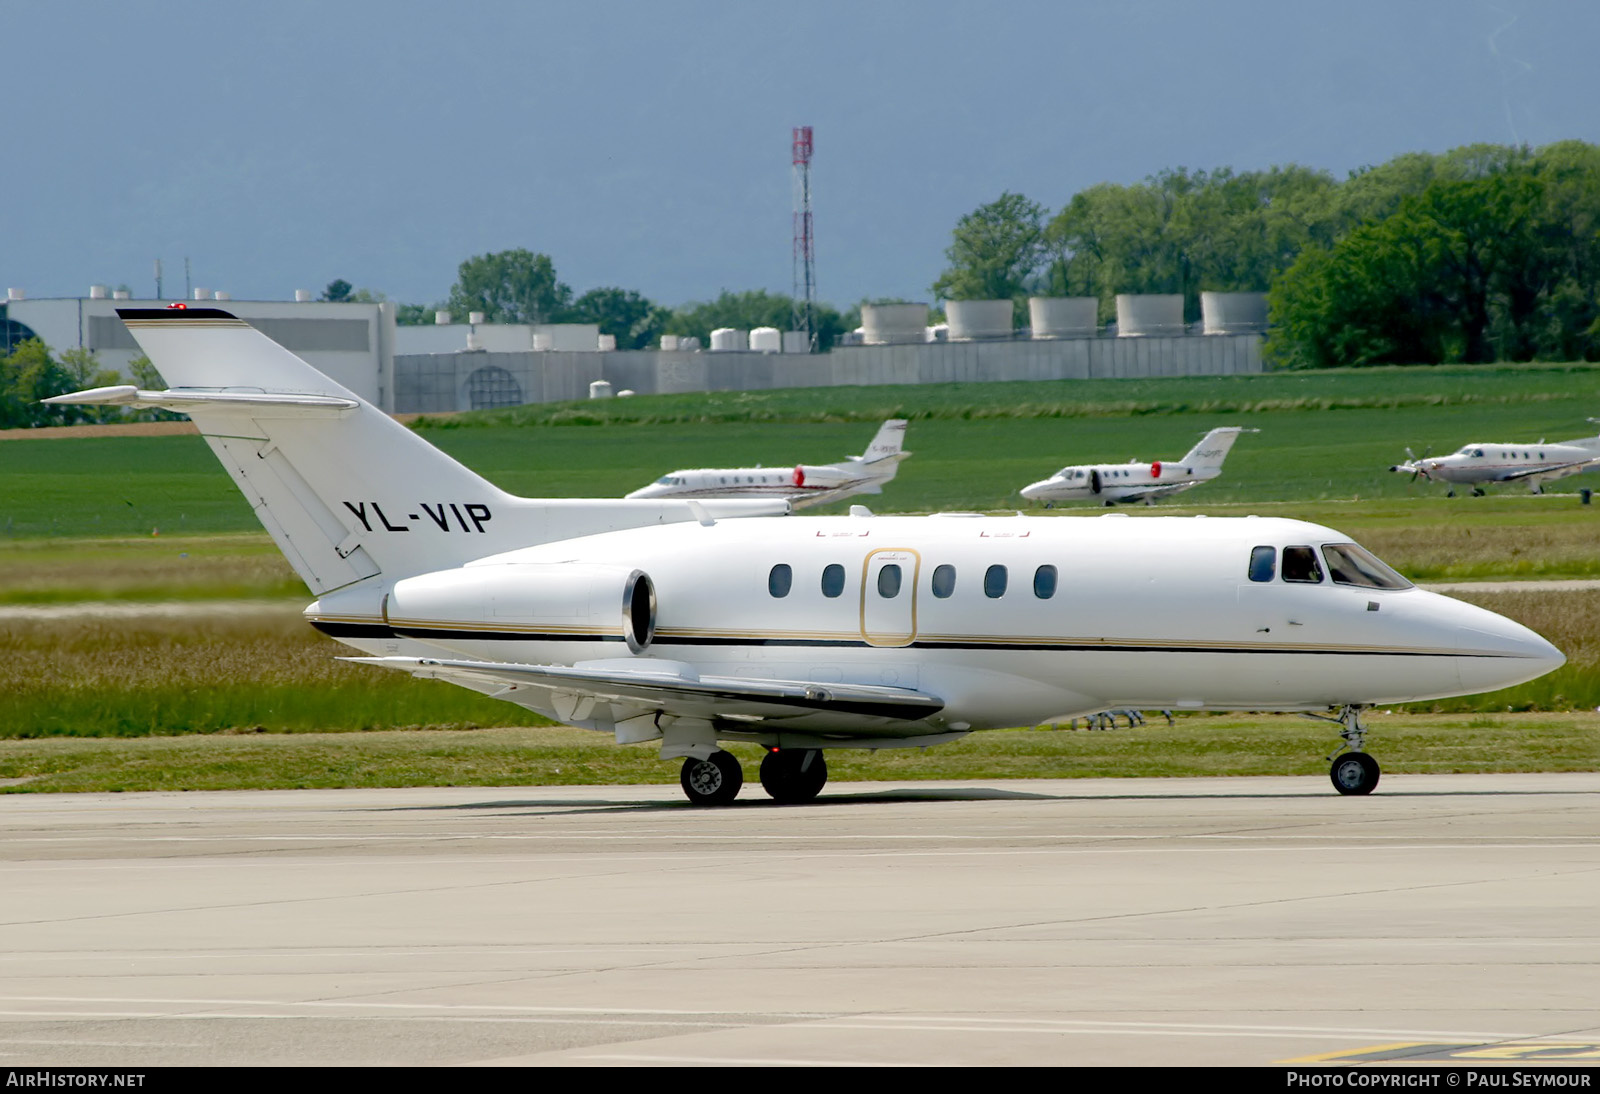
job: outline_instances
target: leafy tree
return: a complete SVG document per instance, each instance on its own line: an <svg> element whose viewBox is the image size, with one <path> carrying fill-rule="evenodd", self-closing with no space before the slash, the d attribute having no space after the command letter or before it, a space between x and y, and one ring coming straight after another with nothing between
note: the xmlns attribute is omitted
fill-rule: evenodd
<svg viewBox="0 0 1600 1094"><path fill-rule="evenodd" d="M563 317L563 321L598 324L601 333L614 335L618 349L637 349L648 348L659 339L671 317L671 311L656 305L636 292L613 287L591 289L577 299Z"/></svg>
<svg viewBox="0 0 1600 1094"><path fill-rule="evenodd" d="M571 301L572 289L557 279L553 262L548 256L520 249L475 256L461 263L448 305L453 314L464 320L472 312L483 312L487 322L541 324L557 322Z"/></svg>
<svg viewBox="0 0 1600 1094"><path fill-rule="evenodd" d="M789 330L793 315L793 299L787 295L758 290L739 293L723 291L715 301L688 303L672 312L663 333L698 337L703 345L709 345L710 330L725 327L747 330L763 326ZM826 350L836 343L843 332L859 324L859 312L854 323L848 327L837 309L819 303L816 319L818 348Z"/></svg>
<svg viewBox="0 0 1600 1094"><path fill-rule="evenodd" d="M327 285L320 299L325 302L348 302L354 289L351 283L343 279L336 279Z"/></svg>
<svg viewBox="0 0 1600 1094"><path fill-rule="evenodd" d="M949 266L932 286L933 295L943 300L1014 299L1024 296L1045 253L1044 208L1021 195L1005 191L1000 198L962 217L954 230L952 243L945 253Z"/></svg>
<svg viewBox="0 0 1600 1094"><path fill-rule="evenodd" d="M0 359L0 428L19 428L63 424L80 419L76 412L81 408L45 406L39 400L73 390L74 386L65 370L52 357L42 341L32 338L17 344L9 355Z"/></svg>

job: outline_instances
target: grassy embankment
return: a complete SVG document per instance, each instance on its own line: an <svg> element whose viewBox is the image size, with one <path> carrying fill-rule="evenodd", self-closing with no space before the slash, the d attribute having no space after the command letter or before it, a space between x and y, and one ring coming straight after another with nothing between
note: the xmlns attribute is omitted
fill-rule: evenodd
<svg viewBox="0 0 1600 1094"><path fill-rule="evenodd" d="M1468 440L1575 436L1600 401L1600 370L1585 367L1385 372L1071 384L962 385L665 397L530 408L420 423L425 436L511 491L560 495L618 494L676 466L829 460L860 449L881 417L912 417L908 447L916 453L884 495L866 500L878 511L1014 507L1014 488L1073 460L1180 455L1205 428L1227 421L1261 428L1236 447L1224 478L1154 512L1253 512L1302 516L1350 531L1417 580L1600 576L1591 509L1567 495L1534 499L1521 492L1451 500L1384 470L1405 443L1447 451ZM344 649L308 631L291 611L306 596L197 437L9 442L0 450L0 604L47 604L86 599L278 598L292 607L205 621L69 619L8 623L0 647L0 734L23 737L89 733L125 735L409 726L514 726L538 721L515 708L456 689L332 661ZM1585 710L1600 706L1600 594L1476 594L1471 598L1545 632L1572 659L1560 673L1504 693L1440 705L1457 711ZM1017 735L1020 769L1049 775L1055 763L1087 763L1078 773L1204 772L1213 737L1226 753L1229 720L1183 719L1179 732ZM323 785L345 767L328 753L356 747L382 779L448 781L458 766L499 773L468 781L536 781L472 757L479 735L436 735L433 750L388 733L310 749L312 776L291 762L273 785ZM1580 717L1548 741L1526 716L1498 714L1494 733L1439 732L1453 764L1487 741L1509 769L1595 763ZM1012 754L1011 735L984 734L955 749L840 760L838 778L869 765L859 777L954 777L950 762L983 774ZM597 755L568 763L567 781L584 781L637 754L641 779L659 782L663 770L649 751L619 750L584 734ZM98 753L94 745L7 744L12 779ZM1320 757L1328 734L1311 721L1277 718L1258 729L1269 741L1311 739L1288 750ZM195 763L243 775L240 737L186 744ZM1217 769L1246 774L1259 755L1273 771L1295 770L1268 740L1253 741ZM1383 759L1392 771L1430 761L1387 730ZM564 730L503 729L494 741L551 733L552 763L575 755ZM170 751L162 754L187 785L209 785L206 777ZM1149 740L1159 753L1132 767L1121 741Z"/></svg>

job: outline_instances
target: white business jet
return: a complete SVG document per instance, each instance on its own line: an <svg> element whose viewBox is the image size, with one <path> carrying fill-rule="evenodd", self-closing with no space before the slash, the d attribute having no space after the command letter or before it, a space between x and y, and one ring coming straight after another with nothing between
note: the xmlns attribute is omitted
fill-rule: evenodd
<svg viewBox="0 0 1600 1094"><path fill-rule="evenodd" d="M1048 479L1033 483L1019 491L1025 498L1045 502L1048 509L1055 501L1094 500L1109 506L1116 503L1141 500L1151 505L1156 498L1174 494L1219 476L1224 459L1241 432L1256 432L1238 427L1221 427L1210 431L1179 461L1130 462L1123 464L1074 465L1063 468Z"/></svg>
<svg viewBox="0 0 1600 1094"><path fill-rule="evenodd" d="M1450 455L1418 457L1407 448L1408 461L1390 467L1391 471L1451 484L1448 496L1454 497L1454 485L1471 485L1474 496L1482 496L1485 492L1481 484L1499 482L1526 482L1534 494L1543 493L1543 483L1582 472L1600 464L1600 438L1580 438L1556 443L1469 443Z"/></svg>
<svg viewBox="0 0 1600 1094"><path fill-rule="evenodd" d="M891 420L884 422L864 453L830 465L798 465L793 468L750 468L677 470L649 485L626 495L628 499L678 498L728 498L759 497L786 499L796 509L838 500L852 495L881 493L883 484L894 478L900 461L911 455L902 450L907 421Z"/></svg>
<svg viewBox="0 0 1600 1094"><path fill-rule="evenodd" d="M447 681L631 743L655 742L663 759L682 760L680 782L692 803L727 804L739 792L744 773L722 742L762 745L761 783L778 802L809 801L824 786L826 749L928 747L984 729L1058 722L1109 709L1332 711L1343 742L1329 774L1341 794L1370 793L1380 777L1359 715L1371 706L1485 691L1529 680L1562 665L1564 655L1531 630L1481 608L1420 590L1336 530L1287 519L942 517L779 517L785 502L522 498L506 494L228 312L180 307L118 311L171 389L102 388L59 397L52 402L163 408L189 414L316 600L304 611L311 625L366 654L353 660Z"/></svg>

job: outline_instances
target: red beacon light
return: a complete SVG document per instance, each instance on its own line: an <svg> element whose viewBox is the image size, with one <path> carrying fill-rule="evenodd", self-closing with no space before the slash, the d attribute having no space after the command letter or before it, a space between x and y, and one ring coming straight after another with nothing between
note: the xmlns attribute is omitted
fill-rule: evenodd
<svg viewBox="0 0 1600 1094"><path fill-rule="evenodd" d="M175 302L174 303L170 303L166 306L168 310L187 310L187 303Z"/></svg>
<svg viewBox="0 0 1600 1094"><path fill-rule="evenodd" d="M1151 466L1151 475L1153 479L1160 479L1162 465L1160 461L1154 461Z"/></svg>

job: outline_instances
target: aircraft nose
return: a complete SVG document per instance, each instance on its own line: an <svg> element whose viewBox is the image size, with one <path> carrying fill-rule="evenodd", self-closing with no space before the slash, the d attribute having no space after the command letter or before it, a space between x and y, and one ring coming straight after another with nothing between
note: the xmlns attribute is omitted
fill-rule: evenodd
<svg viewBox="0 0 1600 1094"><path fill-rule="evenodd" d="M1535 679L1559 668L1566 663L1566 657L1557 647L1529 628L1484 609L1483 614L1458 627L1457 642L1463 653L1482 656L1476 666L1462 666L1463 683L1479 685L1485 691L1511 686Z"/></svg>
<svg viewBox="0 0 1600 1094"><path fill-rule="evenodd" d="M1037 499L1045 490L1049 486L1050 480L1042 480L1024 487L1020 492L1021 496L1030 500Z"/></svg>

